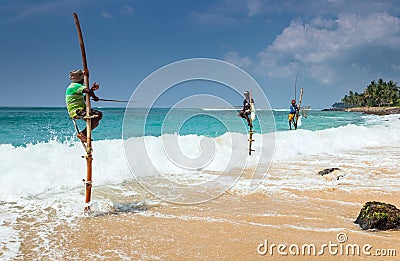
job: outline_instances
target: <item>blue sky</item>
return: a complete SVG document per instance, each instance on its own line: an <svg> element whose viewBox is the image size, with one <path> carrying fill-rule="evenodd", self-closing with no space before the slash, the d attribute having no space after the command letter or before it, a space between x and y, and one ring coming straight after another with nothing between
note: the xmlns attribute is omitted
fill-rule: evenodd
<svg viewBox="0 0 400 261"><path fill-rule="evenodd" d="M64 92L68 82L68 71L82 67L78 40L72 12L78 13L84 36L91 80L102 84L97 96L112 99L128 99L140 82L157 69L170 63L189 58L214 58L233 63L249 73L264 90L273 108L286 108L293 97L296 74L300 73L297 85L305 90L303 104L318 108L330 107L335 101L339 101L349 90L361 91L373 80L382 79L400 82L400 1L352 0L303 1L245 0L230 1L224 0L207 1L177 0L66 0L36 1L2 0L0 4L0 31L1 35L0 50L0 106L64 106ZM226 98L230 103L240 105L241 101L239 96L227 91ZM118 104L99 103L100 106L114 106ZM191 94L187 87L179 92ZM162 99L165 106L169 106L168 99ZM206 104L193 104L194 106L213 106Z"/></svg>

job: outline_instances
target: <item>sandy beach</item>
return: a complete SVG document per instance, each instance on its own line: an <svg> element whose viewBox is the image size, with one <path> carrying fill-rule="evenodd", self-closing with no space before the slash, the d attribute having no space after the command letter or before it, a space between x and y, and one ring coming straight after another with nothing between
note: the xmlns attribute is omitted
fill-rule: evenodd
<svg viewBox="0 0 400 261"><path fill-rule="evenodd" d="M24 220L19 221L24 232L20 258L40 259L47 252L57 248L62 259L151 260L252 260L279 259L284 257L308 260L323 258L325 260L393 260L393 257L377 257L375 250L394 249L400 245L400 231L387 231L381 232L363 231L353 223L363 203L369 200L377 200L399 205L400 201L390 193L385 193L378 191L361 191L350 193L335 189L329 190L319 190L304 192L293 189L280 195L260 193L254 193L244 196L227 193L215 200L195 206L169 205L153 207L139 213L121 213L113 215L104 215L93 218L81 218L74 227L62 225L56 228L50 240L49 249L41 249L40 254L32 251L37 245L38 238L29 226L24 228ZM307 244L315 244L317 253L296 253L295 248L289 253L289 245L296 245L301 247ZM339 245L351 245L360 245L361 253L340 251ZM283 244L288 247L279 253L276 247L271 250L271 244L279 245ZM265 239L269 242L268 253L262 254L265 249L259 245L265 243ZM321 250L321 246L330 243L338 245L330 250L327 248ZM347 241L341 244L337 240L338 234L347 237ZM361 248L367 244L372 245L371 251L363 252Z"/></svg>

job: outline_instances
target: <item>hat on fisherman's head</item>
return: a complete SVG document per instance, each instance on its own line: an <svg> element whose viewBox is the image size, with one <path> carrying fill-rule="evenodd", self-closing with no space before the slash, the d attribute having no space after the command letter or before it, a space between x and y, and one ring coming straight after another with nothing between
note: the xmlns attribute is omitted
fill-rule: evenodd
<svg viewBox="0 0 400 261"><path fill-rule="evenodd" d="M292 104L297 102L293 99L291 102Z"/></svg>
<svg viewBox="0 0 400 261"><path fill-rule="evenodd" d="M76 70L70 71L70 74L69 79L73 82L79 82L83 80L84 78L84 72L80 69Z"/></svg>
<svg viewBox="0 0 400 261"><path fill-rule="evenodd" d="M244 96L247 96L245 97L249 96L250 92L249 94L249 91L244 91Z"/></svg>

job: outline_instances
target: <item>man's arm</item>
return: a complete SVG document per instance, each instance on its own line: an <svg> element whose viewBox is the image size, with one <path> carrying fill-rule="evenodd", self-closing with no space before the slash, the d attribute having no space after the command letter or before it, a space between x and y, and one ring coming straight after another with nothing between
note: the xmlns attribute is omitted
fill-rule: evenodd
<svg viewBox="0 0 400 261"><path fill-rule="evenodd" d="M95 95L94 91L99 89L99 85L95 82L95 84L94 82L91 88L86 88L81 92L86 93L88 93L90 97L92 97L94 101L98 101L100 99Z"/></svg>

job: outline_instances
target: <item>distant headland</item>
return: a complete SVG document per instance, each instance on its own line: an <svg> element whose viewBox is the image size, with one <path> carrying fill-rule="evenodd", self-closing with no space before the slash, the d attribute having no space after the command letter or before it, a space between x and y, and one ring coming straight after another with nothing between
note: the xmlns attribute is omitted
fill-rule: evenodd
<svg viewBox="0 0 400 261"><path fill-rule="evenodd" d="M377 81L372 81L365 89L362 93L359 93L351 91L341 99L341 102L337 102L329 109L324 109L324 111L341 111L360 112L368 114L382 115L395 114L400 114L400 88L396 82L390 81L386 82L381 79Z"/></svg>
<svg viewBox="0 0 400 261"><path fill-rule="evenodd" d="M382 107L370 107L366 106L364 107L342 108L336 108L322 109L322 111L340 111L355 112L359 112L367 114L382 115L396 114L400 114L400 106Z"/></svg>
<svg viewBox="0 0 400 261"><path fill-rule="evenodd" d="M345 111L356 112L362 112L367 114L382 115L396 114L400 114L400 107L398 106L392 106L390 107L359 107L349 108L345 109Z"/></svg>

